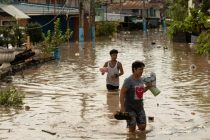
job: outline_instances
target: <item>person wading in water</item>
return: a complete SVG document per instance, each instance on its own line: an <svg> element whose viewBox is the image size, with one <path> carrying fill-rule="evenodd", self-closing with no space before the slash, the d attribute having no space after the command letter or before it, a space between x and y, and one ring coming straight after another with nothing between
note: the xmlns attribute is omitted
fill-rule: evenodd
<svg viewBox="0 0 210 140"><path fill-rule="evenodd" d="M108 69L107 70L106 85L108 91L115 91L119 90L119 76L123 75L124 73L124 71L122 65L119 61L117 61L118 50L112 49L110 52L111 60L110 60L106 62L105 63L103 67ZM104 73L106 72L102 72L102 75L106 74Z"/></svg>

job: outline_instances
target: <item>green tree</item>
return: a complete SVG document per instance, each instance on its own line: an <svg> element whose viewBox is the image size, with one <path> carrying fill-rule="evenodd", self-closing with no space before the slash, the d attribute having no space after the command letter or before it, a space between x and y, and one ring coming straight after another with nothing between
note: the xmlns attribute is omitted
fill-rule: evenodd
<svg viewBox="0 0 210 140"><path fill-rule="evenodd" d="M29 35L31 40L33 43L33 44L41 42L44 40L44 36L42 32L42 29L40 24L36 22L35 23L31 22L33 23L29 23L27 27L27 28L26 32L28 36Z"/></svg>
<svg viewBox="0 0 210 140"><path fill-rule="evenodd" d="M202 3L201 7L201 11L206 14L209 14L209 11L208 11L210 8L210 0L203 0Z"/></svg>
<svg viewBox="0 0 210 140"><path fill-rule="evenodd" d="M58 47L64 40L62 33L62 31L60 29L60 20L58 17L54 23L54 29L51 42L53 46L54 47Z"/></svg>
<svg viewBox="0 0 210 140"><path fill-rule="evenodd" d="M51 41L51 32L49 29L47 33L44 37L44 40L41 44L40 49L41 49L43 53L43 57L48 57L53 50L53 47Z"/></svg>
<svg viewBox="0 0 210 140"><path fill-rule="evenodd" d="M16 46L20 47L23 42L24 42L24 38L23 35L25 31L24 30L19 28L19 27L16 23L15 21L15 23L11 23L9 26L5 26L1 28L0 29L0 45L4 46L8 46L8 44L11 44L12 46Z"/></svg>
<svg viewBox="0 0 210 140"><path fill-rule="evenodd" d="M103 21L101 22L97 22L96 27L96 36L107 36L114 35L112 34L117 32L117 28L119 25L119 23L117 22Z"/></svg>
<svg viewBox="0 0 210 140"><path fill-rule="evenodd" d="M178 21L183 21L188 15L188 1L186 0L167 0L165 1L168 7L167 14L171 19Z"/></svg>
<svg viewBox="0 0 210 140"><path fill-rule="evenodd" d="M43 40L41 47L39 48L43 51L43 55L45 55L42 57L48 57L50 56L52 51L53 51L55 47L57 47L62 43L64 42L64 38L62 34L62 31L60 29L60 20L58 17L54 22L54 29L52 33L51 30L48 30L47 34L44 37L44 42Z"/></svg>
<svg viewBox="0 0 210 140"><path fill-rule="evenodd" d="M206 31L201 33L199 37L198 36L198 40L196 46L196 51L200 54L208 54L206 55L210 56L210 30L208 30Z"/></svg>

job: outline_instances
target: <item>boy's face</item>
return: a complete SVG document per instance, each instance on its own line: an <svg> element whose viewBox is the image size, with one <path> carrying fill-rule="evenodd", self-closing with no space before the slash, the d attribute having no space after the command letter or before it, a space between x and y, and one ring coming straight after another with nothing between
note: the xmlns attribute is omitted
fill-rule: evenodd
<svg viewBox="0 0 210 140"><path fill-rule="evenodd" d="M144 70L144 68L142 67L138 67L140 68L134 69L134 74L140 77L141 77Z"/></svg>
<svg viewBox="0 0 210 140"><path fill-rule="evenodd" d="M117 58L117 53L113 53L112 55L111 53L111 58L112 60L116 60Z"/></svg>

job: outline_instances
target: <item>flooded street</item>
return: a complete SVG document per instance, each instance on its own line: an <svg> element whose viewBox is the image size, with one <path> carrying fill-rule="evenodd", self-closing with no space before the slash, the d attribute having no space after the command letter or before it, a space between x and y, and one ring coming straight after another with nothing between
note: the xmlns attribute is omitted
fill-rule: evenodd
<svg viewBox="0 0 210 140"><path fill-rule="evenodd" d="M30 106L30 110L1 110L0 125L0 139L17 140L55 140L59 139L72 140L88 140L92 139L105 140L130 140L134 139L145 140L159 139L164 136L166 140L172 137L181 137L187 134L192 134L198 131L203 131L210 126L210 82L210 65L206 56L197 55L193 49L187 44L183 44L168 42L163 32L149 32L147 36L143 35L143 32L126 35L119 34L115 41L105 40L99 40L95 43L95 47L91 47L90 44L85 44L84 50L76 45L66 46L61 47L61 57L60 61L55 61L24 71L24 75L15 75L11 84L25 92L24 106ZM110 59L109 51L113 48L119 50L118 59L122 64L124 69L124 75L120 77L120 87L125 79L131 74L131 65L134 60L141 60L146 63L144 74L149 76L150 72L155 72L157 77L157 86L162 92L155 98L150 91L147 91L144 97L144 105L147 116L154 116L154 122L148 121L148 126L152 128L152 131L146 134L129 135L126 130L126 122L115 120L112 115L118 109L118 95L114 94L108 94L106 87L105 75L101 75L99 68L103 66L106 61ZM44 130L55 133L54 135L41 131ZM157 42L153 46L152 42Z"/></svg>

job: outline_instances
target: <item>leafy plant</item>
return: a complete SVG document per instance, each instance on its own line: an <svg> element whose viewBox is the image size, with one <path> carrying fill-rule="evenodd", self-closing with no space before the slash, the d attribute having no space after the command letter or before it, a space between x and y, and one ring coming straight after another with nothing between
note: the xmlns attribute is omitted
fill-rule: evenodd
<svg viewBox="0 0 210 140"><path fill-rule="evenodd" d="M65 33L65 40L68 41L69 41L69 40L73 34L73 31L72 31L68 28Z"/></svg>
<svg viewBox="0 0 210 140"><path fill-rule="evenodd" d="M60 19L58 18L54 23L54 30L52 33L51 30L48 30L47 34L44 36L44 40L41 44L40 48L42 51L44 56L42 57L47 57L51 55L51 53L54 49L54 48L58 47L62 42L63 44L64 38L62 34L62 31L60 29Z"/></svg>
<svg viewBox="0 0 210 140"><path fill-rule="evenodd" d="M201 12L197 9L190 9L191 13L192 14L188 16L182 21L173 20L170 25L169 27L168 36L169 34L170 38L173 38L174 34L175 34L180 31L183 32L187 32L192 33L196 35L199 35L205 27L205 25L207 22L207 18L204 14L204 13Z"/></svg>
<svg viewBox="0 0 210 140"><path fill-rule="evenodd" d="M206 31L201 33L198 38L196 48L195 48L197 52L197 53L202 54L206 54L210 56L210 29Z"/></svg>
<svg viewBox="0 0 210 140"><path fill-rule="evenodd" d="M23 105L23 100L24 96L23 93L22 93L18 91L14 88L10 88L8 89L0 90L0 105L3 106L8 107L12 106L14 107L18 107L22 105Z"/></svg>
<svg viewBox="0 0 210 140"><path fill-rule="evenodd" d="M8 48L8 44L11 44L12 46L16 46L20 47L23 42L24 42L24 38L23 33L26 31L24 30L19 28L19 26L15 23L17 22L13 23L15 22L11 22L10 25L1 27L0 30L0 46L7 46Z"/></svg>
<svg viewBox="0 0 210 140"><path fill-rule="evenodd" d="M186 0L164 0L166 11L165 11L167 16L176 21L182 21L188 16L188 12L185 11L188 11L188 1Z"/></svg>
<svg viewBox="0 0 210 140"><path fill-rule="evenodd" d="M53 47L51 43L51 32L49 29L47 33L45 37L44 35L44 40L41 44L40 49L42 50L43 54L44 57L48 57L53 50Z"/></svg>
<svg viewBox="0 0 210 140"><path fill-rule="evenodd" d="M113 33L117 32L117 28L119 24L118 22L103 21L101 22L97 22L96 27L96 36L108 36L113 35Z"/></svg>
<svg viewBox="0 0 210 140"><path fill-rule="evenodd" d="M176 35L176 33L181 31L182 32L187 32L189 30L189 26L184 22L180 21L172 21L170 24L168 32L169 37L172 39L174 35L175 33Z"/></svg>
<svg viewBox="0 0 210 140"><path fill-rule="evenodd" d="M29 23L27 27L26 33L30 36L30 38L33 43L33 44L38 43L44 40L44 36L42 32L42 29L40 24L35 22L36 23Z"/></svg>
<svg viewBox="0 0 210 140"><path fill-rule="evenodd" d="M201 33L201 30L205 28L205 25L207 21L207 18L203 12L202 12L198 9L191 8L190 11L191 16L190 14L190 16L186 17L185 21L184 21L187 26L188 26L188 30L195 34L197 34L197 35Z"/></svg>
<svg viewBox="0 0 210 140"><path fill-rule="evenodd" d="M58 17L57 19L54 23L54 30L52 36L51 42L53 47L57 47L62 43L64 39L62 33L62 31L60 29L60 20Z"/></svg>
<svg viewBox="0 0 210 140"><path fill-rule="evenodd" d="M208 10L209 10L210 5L210 1L208 0L202 0L201 11L206 14L209 14Z"/></svg>

